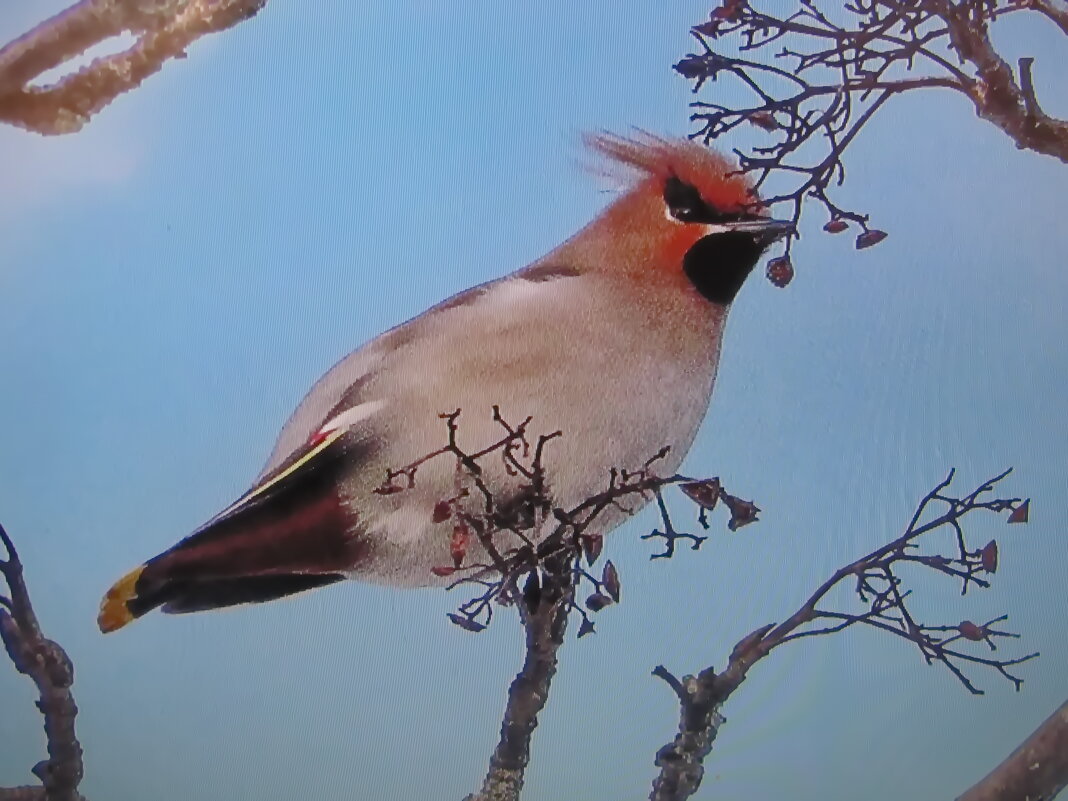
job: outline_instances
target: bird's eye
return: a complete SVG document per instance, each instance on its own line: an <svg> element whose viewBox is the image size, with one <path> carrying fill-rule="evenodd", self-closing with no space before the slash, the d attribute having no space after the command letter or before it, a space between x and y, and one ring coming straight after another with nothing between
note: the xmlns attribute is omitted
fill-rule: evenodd
<svg viewBox="0 0 1068 801"><path fill-rule="evenodd" d="M708 216L709 210L696 187L683 181L676 176L672 175L666 180L663 193L664 201L671 216L682 222L695 222L703 219Z"/></svg>

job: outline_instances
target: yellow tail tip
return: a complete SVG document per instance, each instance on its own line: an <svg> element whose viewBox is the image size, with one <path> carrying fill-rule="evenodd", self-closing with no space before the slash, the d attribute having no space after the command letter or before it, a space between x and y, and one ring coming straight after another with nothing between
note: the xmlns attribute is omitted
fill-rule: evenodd
<svg viewBox="0 0 1068 801"><path fill-rule="evenodd" d="M124 576L109 589L102 600L97 620L101 632L106 633L122 628L134 619L134 615L129 611L128 602L136 597L135 586L144 568L140 566Z"/></svg>

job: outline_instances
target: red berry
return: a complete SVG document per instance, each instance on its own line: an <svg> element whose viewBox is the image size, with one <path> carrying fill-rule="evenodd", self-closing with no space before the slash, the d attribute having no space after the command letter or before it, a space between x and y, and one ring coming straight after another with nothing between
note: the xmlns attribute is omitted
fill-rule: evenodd
<svg viewBox="0 0 1068 801"><path fill-rule="evenodd" d="M448 519L452 513L451 504L446 500L441 500L435 504L432 515L432 521L435 523L441 523Z"/></svg>
<svg viewBox="0 0 1068 801"><path fill-rule="evenodd" d="M888 236L886 232L875 229L870 229L857 236L856 243L856 249L864 249L876 245Z"/></svg>
<svg viewBox="0 0 1068 801"><path fill-rule="evenodd" d="M992 540L981 550L981 563L984 570L989 573L995 573L998 565L998 549L996 541Z"/></svg>
<svg viewBox="0 0 1068 801"><path fill-rule="evenodd" d="M828 221L823 227L823 231L834 234L843 232L848 229L848 224L845 220L838 218Z"/></svg>
<svg viewBox="0 0 1068 801"><path fill-rule="evenodd" d="M467 548L469 537L469 531L467 526L462 522L456 524L450 542L450 555L457 569L461 566L466 555Z"/></svg>
<svg viewBox="0 0 1068 801"><path fill-rule="evenodd" d="M748 117L748 122L766 131L772 131L777 130L780 126L774 115L768 111L757 111L752 113Z"/></svg>
<svg viewBox="0 0 1068 801"><path fill-rule="evenodd" d="M1008 520L1008 523L1027 523L1029 514L1029 499L1026 499L1012 511Z"/></svg>
<svg viewBox="0 0 1068 801"><path fill-rule="evenodd" d="M592 565L596 562L603 548L603 535L582 535L581 540L582 547L589 564Z"/></svg>
<svg viewBox="0 0 1068 801"><path fill-rule="evenodd" d="M609 605L613 603L612 599L608 596L600 593L596 593L589 596L586 600L586 605L589 610L593 612L599 611Z"/></svg>
<svg viewBox="0 0 1068 801"><path fill-rule="evenodd" d="M987 636L987 632L981 627L971 621L965 620L958 625L958 630L963 638L973 641L981 641Z"/></svg>
<svg viewBox="0 0 1068 801"><path fill-rule="evenodd" d="M788 285L794 277L794 269L788 257L784 256L770 260L767 266L766 275L770 282L777 287L782 288Z"/></svg>
<svg viewBox="0 0 1068 801"><path fill-rule="evenodd" d="M704 509L713 510L719 498L722 489L718 478L713 478L694 482L690 482L679 485L683 493Z"/></svg>
<svg viewBox="0 0 1068 801"><path fill-rule="evenodd" d="M602 575L602 584L612 600L618 603L620 599L620 582L617 570L611 561L607 561L604 567Z"/></svg>

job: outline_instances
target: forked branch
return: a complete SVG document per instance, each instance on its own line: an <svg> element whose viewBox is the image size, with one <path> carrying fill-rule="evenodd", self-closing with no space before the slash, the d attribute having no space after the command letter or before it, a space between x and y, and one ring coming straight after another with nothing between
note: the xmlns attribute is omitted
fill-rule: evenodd
<svg viewBox="0 0 1068 801"><path fill-rule="evenodd" d="M1019 637L996 626L1006 619L1005 615L979 625L967 620L949 625L921 622L910 608L911 589L906 588L906 571L931 573L960 582L962 595L975 588L987 588L997 568L998 548L994 540L979 548L968 544L963 521L980 512L999 514L1008 512L1008 523L1027 523L1029 500L993 495L996 487L1009 473L1008 469L959 498L948 493L954 474L953 470L921 500L902 535L832 573L784 623L764 625L737 642L721 674L708 667L695 676L677 678L661 664L652 673L669 684L680 702L679 734L659 751L655 760L660 772L653 783L651 801L681 801L696 792L704 775L703 761L707 757L724 720L720 710L757 662L785 643L807 637L837 633L858 624L871 627L909 642L927 664L941 664L972 694L982 694L965 670L983 667L993 670L1019 689L1023 681L1013 672L1018 665L1038 657L1037 653L1005 658L989 655L997 651L996 640ZM829 604L835 589L850 586L861 608L843 611Z"/></svg>
<svg viewBox="0 0 1068 801"><path fill-rule="evenodd" d="M1032 81L1033 57L1021 58L1016 73L991 42L990 28L1011 15L1043 14L1068 35L1068 7L1060 0L849 0L816 4L816 0L760 3L768 12L748 0L721 0L707 20L691 29L700 49L679 61L674 69L692 82L695 95L708 83L731 78L745 89L752 101L739 103L702 99L693 101L694 136L708 142L745 127L759 131L760 142L736 150L742 171L751 173L768 206L783 205L790 210L784 215L797 224L808 201L815 201L828 213L823 229L833 235L857 228L856 248L867 248L885 239L886 233L870 226L868 214L843 206L833 195L846 178L845 151L876 114L896 96L915 91L948 90L966 98L980 117L999 127L1018 146L1068 162L1068 123L1043 112ZM786 239L786 252L769 265L768 278L781 287L794 275L788 258L796 233Z"/></svg>

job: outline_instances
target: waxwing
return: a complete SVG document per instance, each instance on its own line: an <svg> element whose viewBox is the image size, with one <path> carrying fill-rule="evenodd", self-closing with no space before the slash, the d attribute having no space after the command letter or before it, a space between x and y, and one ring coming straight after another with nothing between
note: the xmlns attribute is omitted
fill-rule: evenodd
<svg viewBox="0 0 1068 801"><path fill-rule="evenodd" d="M530 418L530 434L562 432L544 451L544 471L551 502L566 510L603 489L612 468L637 469L667 445L656 473L671 476L685 457L709 405L730 305L764 250L792 226L766 217L747 181L727 159L693 142L603 135L588 140L595 151L629 175L627 188L593 221L538 261L498 279L463 291L375 338L341 360L315 384L283 428L267 464L249 491L187 538L128 573L105 594L98 620L102 632L115 630L155 608L182 613L275 599L349 578L407 587L448 583L433 567L448 563L452 523L434 512L441 500L457 495L457 459L449 454L421 463L414 486L402 492L381 492L388 473L440 449L448 435L441 415L457 411L456 445L471 454L500 440L502 429L492 410L508 421ZM499 461L488 463L481 477L502 504L515 492L516 480ZM596 520L588 534L603 534L619 525L627 514L613 508Z"/></svg>

